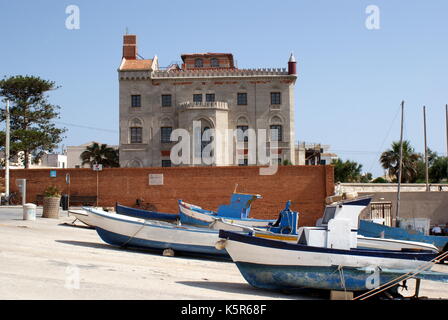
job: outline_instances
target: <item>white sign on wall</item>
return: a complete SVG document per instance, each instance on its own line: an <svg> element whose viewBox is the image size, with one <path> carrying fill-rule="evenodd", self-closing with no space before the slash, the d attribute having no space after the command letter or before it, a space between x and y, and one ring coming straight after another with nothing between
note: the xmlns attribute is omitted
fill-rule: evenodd
<svg viewBox="0 0 448 320"><path fill-rule="evenodd" d="M92 167L93 171L102 171L102 164L94 164Z"/></svg>
<svg viewBox="0 0 448 320"><path fill-rule="evenodd" d="M149 174L149 185L163 185L163 174Z"/></svg>

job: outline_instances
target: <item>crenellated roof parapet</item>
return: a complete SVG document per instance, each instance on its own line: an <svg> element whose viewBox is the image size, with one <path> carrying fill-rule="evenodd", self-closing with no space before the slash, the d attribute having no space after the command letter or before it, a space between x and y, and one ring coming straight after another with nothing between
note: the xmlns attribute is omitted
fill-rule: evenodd
<svg viewBox="0 0 448 320"><path fill-rule="evenodd" d="M120 71L119 69L119 79L122 80L144 80L151 79L151 71Z"/></svg>
<svg viewBox="0 0 448 320"><path fill-rule="evenodd" d="M151 77L153 79L165 79L169 78L173 79L180 78L186 79L187 78L224 78L239 77L237 78L246 77L253 77L268 76L275 77L280 76L282 77L287 76L291 77L288 72L286 68L259 68L255 69L220 69L188 70L156 70L152 72ZM294 75L292 77L297 77Z"/></svg>

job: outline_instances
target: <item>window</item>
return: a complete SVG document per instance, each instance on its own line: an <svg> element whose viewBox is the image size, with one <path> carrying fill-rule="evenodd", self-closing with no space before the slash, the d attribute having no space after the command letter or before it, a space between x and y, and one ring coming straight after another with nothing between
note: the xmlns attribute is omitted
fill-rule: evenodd
<svg viewBox="0 0 448 320"><path fill-rule="evenodd" d="M248 166L248 159L246 158L244 159L239 159L239 161L238 165L241 166Z"/></svg>
<svg viewBox="0 0 448 320"><path fill-rule="evenodd" d="M213 68L219 67L219 62L217 58L212 58L210 61L210 62L211 67L215 67Z"/></svg>
<svg viewBox="0 0 448 320"><path fill-rule="evenodd" d="M271 92L271 105L280 105L281 103L281 93L279 92Z"/></svg>
<svg viewBox="0 0 448 320"><path fill-rule="evenodd" d="M162 167L171 167L171 160L162 160Z"/></svg>
<svg viewBox="0 0 448 320"><path fill-rule="evenodd" d="M215 100L215 94L206 94L206 102L214 102Z"/></svg>
<svg viewBox="0 0 448 320"><path fill-rule="evenodd" d="M131 135L130 142L131 143L142 143L142 127L131 127L130 130Z"/></svg>
<svg viewBox="0 0 448 320"><path fill-rule="evenodd" d="M202 129L201 142L201 158L202 156L202 152L207 145L211 143L212 137L212 136L208 134L211 132L207 133L207 131L211 128L207 126L206 126Z"/></svg>
<svg viewBox="0 0 448 320"><path fill-rule="evenodd" d="M324 225L327 225L330 220L334 218L336 211L336 207L326 207L325 212L324 210L324 215L321 223Z"/></svg>
<svg viewBox="0 0 448 320"><path fill-rule="evenodd" d="M202 101L202 94L193 94L193 102L196 103L201 103Z"/></svg>
<svg viewBox="0 0 448 320"><path fill-rule="evenodd" d="M162 103L162 107L167 107L172 106L172 98L171 94L167 94L169 95L162 95L161 97Z"/></svg>
<svg viewBox="0 0 448 320"><path fill-rule="evenodd" d="M161 142L163 143L167 143L171 142L170 139L171 134L172 130L172 127L161 127Z"/></svg>
<svg viewBox="0 0 448 320"><path fill-rule="evenodd" d="M237 93L237 105L247 105L247 93Z"/></svg>
<svg viewBox="0 0 448 320"><path fill-rule="evenodd" d="M247 142L248 140L248 136L243 134L248 130L248 126L244 125L239 125L241 126L237 126L237 141L242 141Z"/></svg>
<svg viewBox="0 0 448 320"><path fill-rule="evenodd" d="M282 126L280 125L271 125L270 128L271 141L282 141Z"/></svg>
<svg viewBox="0 0 448 320"><path fill-rule="evenodd" d="M131 107L141 107L141 95L131 95Z"/></svg>
<svg viewBox="0 0 448 320"><path fill-rule="evenodd" d="M199 68L203 67L203 60L199 58L198 58L196 59L195 60L195 67Z"/></svg>

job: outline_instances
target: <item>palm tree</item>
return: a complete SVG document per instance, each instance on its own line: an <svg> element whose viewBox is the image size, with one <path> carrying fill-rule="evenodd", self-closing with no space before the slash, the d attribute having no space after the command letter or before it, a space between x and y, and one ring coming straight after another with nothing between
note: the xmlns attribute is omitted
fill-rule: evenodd
<svg viewBox="0 0 448 320"><path fill-rule="evenodd" d="M409 141L405 140L403 143L402 172L402 177L401 182L409 183L414 182L417 177L418 167L418 162L421 156L415 152ZM398 180L400 153L400 142L393 142L392 147L381 154L380 160L382 167L388 171L389 176L395 177L395 181L399 181Z"/></svg>
<svg viewBox="0 0 448 320"><path fill-rule="evenodd" d="M99 145L99 144L95 142L91 144L93 145L88 146L85 151L81 153L80 158L82 161L82 165L89 164L91 168L95 164L100 164L104 167L119 167L119 157L118 150L107 146L107 144L103 144Z"/></svg>

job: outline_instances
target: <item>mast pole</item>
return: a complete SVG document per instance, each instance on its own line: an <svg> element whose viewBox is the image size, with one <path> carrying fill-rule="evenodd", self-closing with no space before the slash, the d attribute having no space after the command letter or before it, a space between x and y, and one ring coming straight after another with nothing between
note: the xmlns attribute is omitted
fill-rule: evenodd
<svg viewBox="0 0 448 320"><path fill-rule="evenodd" d="M10 137L10 117L9 100L7 100L6 103L6 126L5 157L5 195L6 199L10 199L9 198L10 190Z"/></svg>
<svg viewBox="0 0 448 320"><path fill-rule="evenodd" d="M403 147L403 132L404 112L404 101L402 101L401 106L401 124L400 143L400 147L399 168L398 181L397 196L397 200L396 215L395 226L398 226L399 215L400 205L400 193L402 174L402 167Z"/></svg>
<svg viewBox="0 0 448 320"><path fill-rule="evenodd" d="M423 106L423 111L424 129L424 139L425 157L425 176L426 188L426 192L428 192L430 191L429 186L429 178L428 159L428 151L427 144L426 125L426 108L427 107Z"/></svg>

